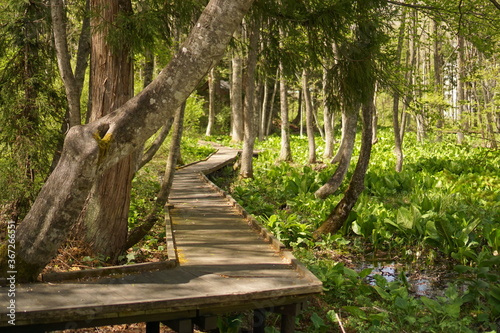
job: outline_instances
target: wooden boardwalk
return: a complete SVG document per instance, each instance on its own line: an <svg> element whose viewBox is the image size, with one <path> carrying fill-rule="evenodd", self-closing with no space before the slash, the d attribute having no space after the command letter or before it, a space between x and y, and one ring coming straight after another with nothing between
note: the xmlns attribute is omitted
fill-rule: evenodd
<svg viewBox="0 0 500 333"><path fill-rule="evenodd" d="M226 148L222 148L206 161L191 165L176 172L170 199L169 219L172 225L178 264L175 268L103 278L92 281L66 281L58 283L41 283L18 285L16 289L16 327L7 323L7 288L1 287L0 331L38 332L47 330L76 328L138 322L148 322L148 331L155 331L161 321L178 332L192 332L194 323L205 330L214 329L216 316L224 313L254 310L254 332L263 332L263 314L267 311L282 313L282 332L294 332L294 316L299 312L307 298L321 292L323 285L271 236L251 219L247 218L238 206L219 191L200 174L215 170L235 160L237 152Z"/></svg>

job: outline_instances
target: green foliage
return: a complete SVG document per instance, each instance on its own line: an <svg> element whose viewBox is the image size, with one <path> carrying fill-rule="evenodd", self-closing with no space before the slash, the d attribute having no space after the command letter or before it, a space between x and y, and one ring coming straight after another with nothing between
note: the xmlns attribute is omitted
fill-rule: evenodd
<svg viewBox="0 0 500 333"><path fill-rule="evenodd" d="M405 168L400 174L394 171L392 133L382 130L378 133L379 141L374 147L372 161L365 183L366 189L360 197L348 222L338 234L325 236L321 242L313 242L311 235L332 210L345 187L324 201L315 199L314 192L333 174L334 166L316 170L306 165L306 140L292 137L296 164L276 163L280 138L272 137L258 145L263 151L255 161L255 179L236 180L231 186L232 195L284 243L293 248L295 253L324 284L324 300L329 304L328 308L316 309L308 320L312 320L310 332L324 332L327 325L337 325L338 317L346 327L369 332L397 332L401 331L424 332L466 332L498 330L500 289L499 249L500 241L500 182L498 171L500 156L496 151L466 146L457 146L447 141L417 144L414 133L408 133L405 142ZM422 267L442 264L457 275L439 295L420 297L414 294L404 274L390 282L370 269L359 270L332 258L348 252L350 257L384 256Z"/></svg>
<svg viewBox="0 0 500 333"><path fill-rule="evenodd" d="M62 136L60 130L65 109L65 101L62 85L54 79L59 77L51 46L45 42L51 34L48 7L39 2L10 1L2 4L0 40L0 99L0 166L2 171L0 175L0 185L3 189L0 204L12 203L15 218L22 217L31 204L48 174L56 147Z"/></svg>
<svg viewBox="0 0 500 333"><path fill-rule="evenodd" d="M205 100L199 95L192 93L186 102L185 114L184 125L184 133L185 133L184 137L188 137L190 133L191 134L199 133L201 129L200 128L200 119L205 115L204 106Z"/></svg>

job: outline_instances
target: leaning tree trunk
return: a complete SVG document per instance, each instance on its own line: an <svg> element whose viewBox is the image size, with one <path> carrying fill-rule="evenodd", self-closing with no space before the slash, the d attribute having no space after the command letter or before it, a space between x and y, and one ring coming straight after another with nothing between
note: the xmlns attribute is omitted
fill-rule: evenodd
<svg viewBox="0 0 500 333"><path fill-rule="evenodd" d="M336 170L332 177L321 187L315 192L315 196L318 198L324 199L338 190L346 175L349 167L355 143L358 114L358 107L347 108L345 106L342 115L342 139L339 151L336 156L339 156L339 162Z"/></svg>
<svg viewBox="0 0 500 333"><path fill-rule="evenodd" d="M316 147L314 133L314 122L313 107L311 98L311 94L309 90L309 73L305 68L303 71L303 76L302 81L304 98L306 113L306 129L308 140L308 163L311 164L316 163Z"/></svg>
<svg viewBox="0 0 500 333"><path fill-rule="evenodd" d="M121 254L126 244L128 229L128 218L130 199L131 183L136 167L136 154L131 154L106 171L96 181L81 216L77 237L83 240L89 247L95 255L101 255L111 262L116 262ZM119 48L108 44L109 27L121 13L132 11L130 0L91 0L91 10L102 14L94 17L92 23L93 29L91 59L91 91L92 105L90 118L91 122L103 117L124 104L133 96L133 66L131 61L130 50L125 44Z"/></svg>
<svg viewBox="0 0 500 333"><path fill-rule="evenodd" d="M253 178L253 151L256 134L255 109L255 86L256 77L255 72L258 54L259 26L258 22L253 22L250 33L249 42L248 59L247 63L246 84L244 106L244 136L243 149L241 159L241 164L240 177L245 178Z"/></svg>
<svg viewBox="0 0 500 333"><path fill-rule="evenodd" d="M333 210L326 220L322 224L313 234L314 239L319 239L323 234L330 233L334 233L341 229L347 219L359 196L364 189L364 180L369 164L372 146L372 127L373 113L375 109L373 98L365 103L362 108L362 117L363 125L361 149L359 158L356 167L344 196Z"/></svg>
<svg viewBox="0 0 500 333"><path fill-rule="evenodd" d="M45 183L27 215L16 231L16 265L18 282L33 281L56 254L58 249L67 236L83 207L94 182L102 173L141 146L186 99L212 66L221 59L234 31L252 4L253 0L211 0L180 50L154 81L140 93L114 112L84 126L74 126L67 134L60 161ZM4 243L0 248L0 270L7 271L7 248Z"/></svg>

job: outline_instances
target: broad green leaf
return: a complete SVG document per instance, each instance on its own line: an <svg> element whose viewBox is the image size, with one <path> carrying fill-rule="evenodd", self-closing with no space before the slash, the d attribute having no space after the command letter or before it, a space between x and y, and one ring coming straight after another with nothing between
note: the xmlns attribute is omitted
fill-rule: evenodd
<svg viewBox="0 0 500 333"><path fill-rule="evenodd" d="M439 313L441 309L441 305L436 301L428 298L424 296L423 295L420 299L425 306L432 312L435 313Z"/></svg>
<svg viewBox="0 0 500 333"><path fill-rule="evenodd" d="M396 297L394 305L398 308L403 310L407 310L409 305L408 300L398 296L399 297Z"/></svg>

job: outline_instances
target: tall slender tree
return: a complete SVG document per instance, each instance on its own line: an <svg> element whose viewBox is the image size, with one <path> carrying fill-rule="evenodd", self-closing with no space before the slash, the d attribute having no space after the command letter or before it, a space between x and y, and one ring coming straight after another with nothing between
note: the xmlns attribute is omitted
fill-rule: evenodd
<svg viewBox="0 0 500 333"><path fill-rule="evenodd" d="M244 105L244 138L242 155L241 160L241 165L240 176L244 178L253 178L253 157L254 143L257 135L256 130L257 130L255 98L256 84L256 69L258 54L260 24L260 20L257 18L250 24L247 68L245 78L246 83Z"/></svg>
<svg viewBox="0 0 500 333"><path fill-rule="evenodd" d="M309 84L309 73L307 69L304 69L302 75L302 87L304 98L306 113L306 129L308 141L308 163L312 164L316 162L316 147L314 129L314 120L312 100Z"/></svg>
<svg viewBox="0 0 500 333"><path fill-rule="evenodd" d="M231 98L231 133L232 141L237 142L241 142L244 136L243 107L243 78L242 74L243 66L243 59L239 48L234 48L232 56L232 66L230 98ZM241 30L241 26L235 31L234 38L237 40L242 38Z"/></svg>

